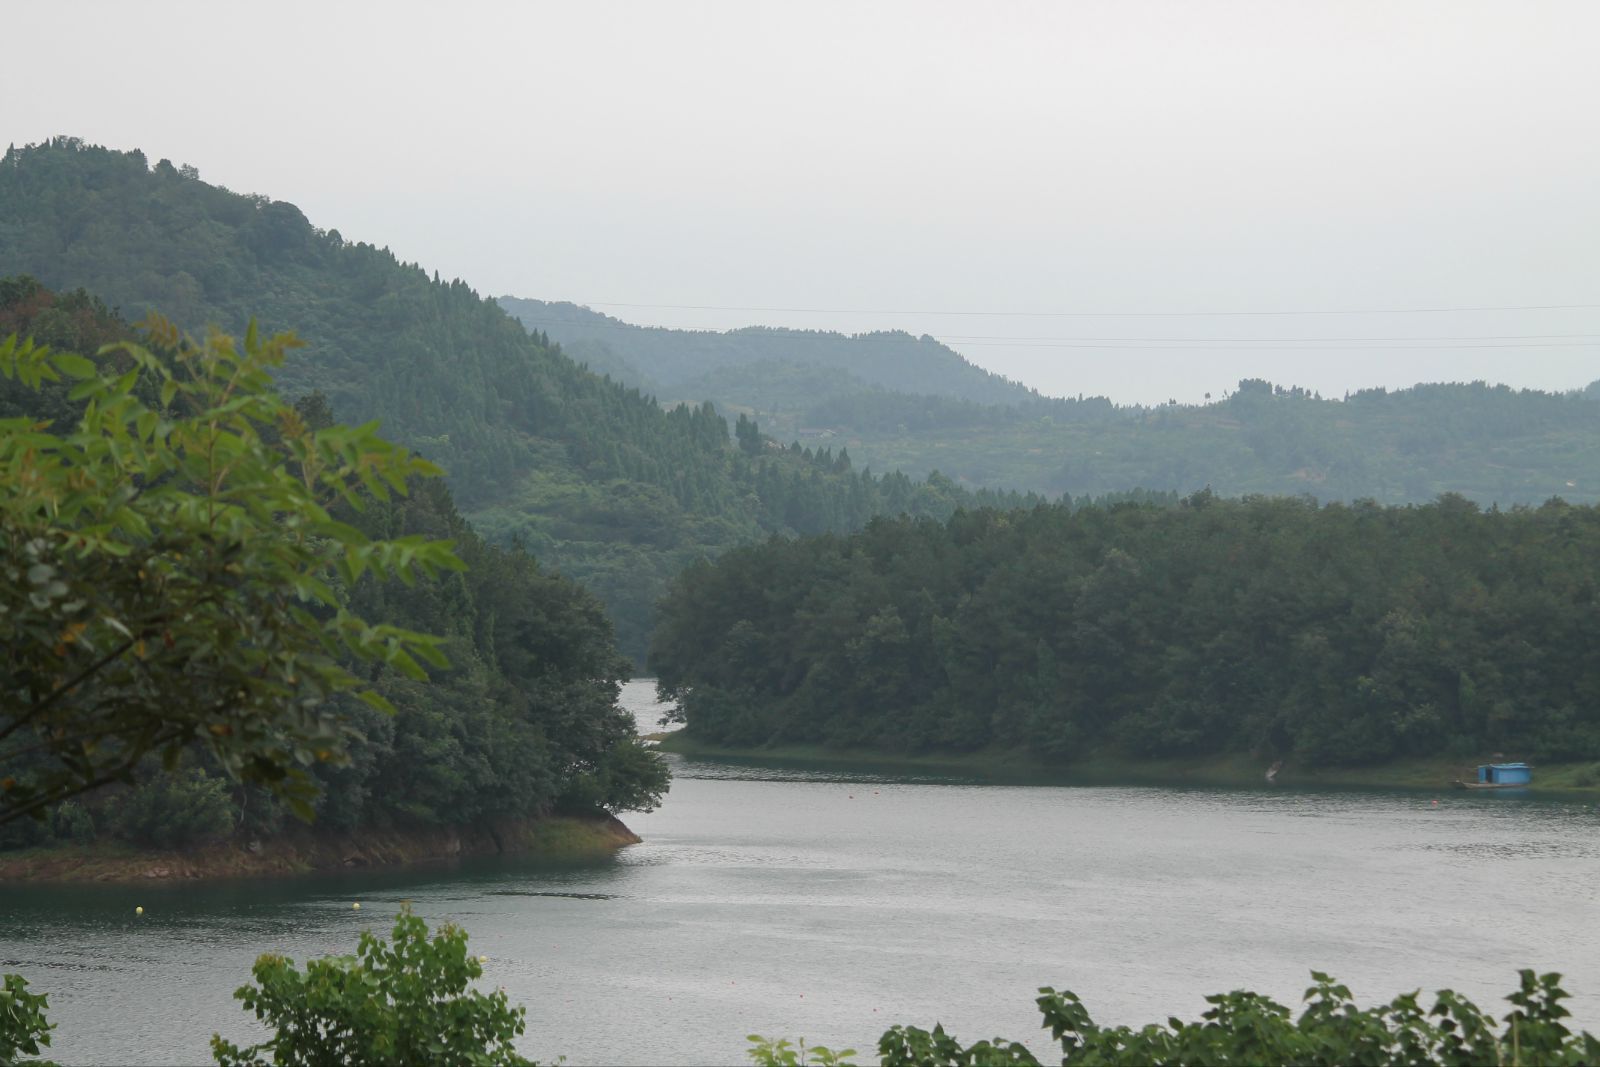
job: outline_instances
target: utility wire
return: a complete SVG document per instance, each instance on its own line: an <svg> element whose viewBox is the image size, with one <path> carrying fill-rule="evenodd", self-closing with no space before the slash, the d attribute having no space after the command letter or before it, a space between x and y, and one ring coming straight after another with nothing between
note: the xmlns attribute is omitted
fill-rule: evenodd
<svg viewBox="0 0 1600 1067"><path fill-rule="evenodd" d="M1456 335L1437 337L1285 337L1263 338L1215 337L1037 337L990 335L944 335L935 339L941 343L983 347L1020 347L1131 350L1234 350L1243 345L1272 345L1289 350L1327 350L1358 351L1396 349L1548 348L1600 346L1600 334L1537 334L1529 335ZM752 328L790 340L842 343L888 343L905 345L920 343L920 339L911 336L849 335L831 331L811 331L764 326ZM527 327L571 326L581 330L657 331L728 334L748 327L729 331L712 328L646 326L622 323L580 323L569 320L519 320ZM1324 342L1361 342L1356 344L1328 344ZM1561 339L1587 339L1565 342Z"/></svg>
<svg viewBox="0 0 1600 1067"><path fill-rule="evenodd" d="M1335 341L1342 342L1369 342L1376 343L1430 341L1440 342L1459 341L1523 341L1600 339L1600 333L1566 333L1561 334L1503 335L1472 335L1363 337L1341 336L1319 337L1176 337L1160 336L1116 337L992 335L971 335L941 334L940 339L967 341L1116 342L1187 342L1191 341L1220 342L1278 343Z"/></svg>
<svg viewBox="0 0 1600 1067"><path fill-rule="evenodd" d="M1303 344L1275 346L1277 351L1363 351L1426 350L1513 349L1549 348L1600 348L1600 341L1586 342L1455 344L1403 344L1358 346ZM1240 351L1238 344L1215 344L1157 345L1135 344L1124 345L1057 342L1040 343L992 341L961 342L972 347L1019 347L1081 349L1095 349L1113 351L1190 351L1209 350Z"/></svg>
<svg viewBox="0 0 1600 1067"><path fill-rule="evenodd" d="M920 315L1010 317L1089 317L1114 318L1183 317L1326 316L1572 310L1600 310L1600 304L1568 304L1315 310L1155 311L1092 312L1088 311L1014 311L854 309L795 307L667 304L590 301L587 306L682 310L696 310L825 314Z"/></svg>

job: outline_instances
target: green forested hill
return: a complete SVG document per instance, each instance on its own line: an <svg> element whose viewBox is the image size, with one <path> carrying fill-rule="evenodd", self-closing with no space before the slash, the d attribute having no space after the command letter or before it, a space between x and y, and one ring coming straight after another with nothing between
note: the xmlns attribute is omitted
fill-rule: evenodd
<svg viewBox="0 0 1600 1067"><path fill-rule="evenodd" d="M1395 503L1424 502L1451 491L1485 504L1539 503L1555 495L1589 502L1600 497L1600 388L1565 396L1477 383L1427 384L1403 390L1365 390L1338 401L1261 381L1245 381L1226 399L1200 406L1116 407L1103 398L1048 398L990 375L1006 388L957 388L954 382L979 383L984 373L929 338L897 347L875 343L889 334L859 337L760 329L711 333L638 328L572 305L502 298L501 304L596 366L648 388L666 401L712 401L727 414L753 417L775 438L847 447L855 461L921 476L936 469L962 483L1079 496L1142 487L1186 493L1208 486L1222 494L1309 494L1324 500L1372 499Z"/></svg>
<svg viewBox="0 0 1600 1067"><path fill-rule="evenodd" d="M286 394L321 390L339 412L353 419L381 418L387 428L450 469L453 487L468 507L496 498L536 455L542 438L562 440L579 464L595 463L593 437L602 435L637 461L670 462L674 451L605 424L628 421L612 391L524 332L460 281L444 282L372 245L344 242L337 230L318 230L291 204L228 192L164 161L151 168L139 152L115 152L65 139L9 152L0 166L0 274L30 274L56 289L85 288L133 320L154 307L193 331L212 323L235 333L255 314L265 330L293 329L309 347L281 376Z"/></svg>
<svg viewBox="0 0 1600 1067"><path fill-rule="evenodd" d="M1201 492L1176 507L1055 505L1015 512L963 512L945 523L880 520L856 535L754 545L687 571L674 583L649 660L665 692L680 698L691 736L743 748L792 741L904 751L976 749L992 745L1063 763L1109 747L1147 758L1239 751L1315 764L1363 764L1401 756L1470 756L1500 750L1536 760L1600 760L1600 668L1592 637L1600 623L1600 509L1563 503L1489 512L1456 495L1422 507L1318 505L1302 499L1225 500Z"/></svg>
<svg viewBox="0 0 1600 1067"><path fill-rule="evenodd" d="M1371 499L1386 503L1421 503L1451 491L1483 504L1534 504L1556 496L1583 502L1600 501L1600 404L1593 393L1554 394L1475 383L1426 384L1403 390L1365 390L1338 401L1256 380L1243 382L1225 399L1205 405L1118 409L1103 401L1044 401L1012 409L942 404L935 400L865 395L822 395L803 415L809 425L832 430L831 440L867 462L892 464L911 473L932 466L960 479L1001 486L1024 486L1046 493L1092 494L1131 484L1185 493L1209 486L1223 495L1311 495L1323 500ZM783 424L769 415L765 424L781 433Z"/></svg>
<svg viewBox="0 0 1600 1067"><path fill-rule="evenodd" d="M496 542L518 540L542 561L590 586L611 610L623 651L642 657L653 604L668 577L693 559L774 533L853 529L881 512L942 515L977 499L947 480L870 476L833 450L779 450L753 437L736 449L723 418L708 406L664 409L636 389L588 372L459 280L446 282L380 249L313 226L293 205L207 185L193 169L63 138L7 152L0 164L0 276L29 273L55 289L85 288L133 320L155 307L193 332L212 324L236 333L253 314L266 330L292 329L308 343L279 379L286 395L321 391L344 420L380 419L386 434L445 466L454 495L479 530Z"/></svg>
<svg viewBox="0 0 1600 1067"><path fill-rule="evenodd" d="M558 341L576 359L668 398L697 396L698 383L719 380L720 374L756 365L783 364L832 369L873 387L987 404L1014 405L1038 398L1036 391L978 367L932 337L916 337L897 331L846 335L835 332L751 327L728 331L693 331L637 326L574 304L503 296L498 303L528 327Z"/></svg>

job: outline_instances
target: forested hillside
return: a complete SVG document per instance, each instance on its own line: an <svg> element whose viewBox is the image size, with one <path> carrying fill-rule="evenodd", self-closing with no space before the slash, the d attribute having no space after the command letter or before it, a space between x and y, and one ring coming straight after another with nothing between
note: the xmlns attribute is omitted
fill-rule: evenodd
<svg viewBox="0 0 1600 1067"><path fill-rule="evenodd" d="M575 359L668 398L698 396L694 390L719 381L722 374L747 368L780 365L827 368L870 386L985 404L1014 405L1038 398L1036 391L976 366L934 338L893 331L845 335L838 332L751 327L727 331L693 331L637 326L574 304L503 296L498 303L527 326L559 342Z"/></svg>
<svg viewBox="0 0 1600 1067"><path fill-rule="evenodd" d="M54 289L86 289L133 320L155 307L193 332L212 324L237 332L253 314L267 330L292 329L309 343L279 378L287 396L321 391L344 420L380 419L385 434L420 451L447 470L452 491L482 534L499 543L519 542L545 565L582 581L608 605L624 652L642 658L653 604L670 576L690 561L773 533L849 531L878 513L947 516L958 506L1006 499L969 494L945 478L872 477L832 448L781 450L753 438L736 448L724 419L708 405L664 410L638 389L590 373L458 280L444 281L382 249L313 226L293 205L207 185L193 169L64 139L8 151L0 165L0 274L32 274Z"/></svg>
<svg viewBox="0 0 1600 1067"><path fill-rule="evenodd" d="M1582 501L1600 501L1600 389L1560 396L1478 383L1428 384L1402 390L1367 389L1338 400L1258 380L1241 382L1229 396L1206 404L1118 407L1101 397L1049 398L987 374L929 338L748 329L716 333L639 328L573 305L500 298L531 329L545 331L590 365L642 385L667 401L714 402L726 415L752 417L778 440L846 446L858 462L921 476L936 469L962 483L1078 496L1143 487L1188 493L1209 485L1220 494L1311 494L1319 499L1419 503L1452 491L1484 504L1538 503L1554 495Z"/></svg>
<svg viewBox="0 0 1600 1067"><path fill-rule="evenodd" d="M1600 665L1592 651L1600 622L1600 509L1554 501L1536 509L1484 510L1457 495L1418 507L1319 505L1299 499L1224 500L1203 492L1172 508L1131 505L964 512L943 523L881 519L857 535L768 543L734 552L682 574L665 606L650 661L664 693L680 699L691 736L741 747L796 741L901 751L971 750L993 745L1064 763L1105 748L1151 757L1240 751L1319 764L1370 763L1404 755L1513 753L1537 760L1600 759Z"/></svg>
<svg viewBox="0 0 1600 1067"><path fill-rule="evenodd" d="M1308 494L1324 501L1372 499L1386 504L1423 503L1452 491L1484 505L1538 504L1554 496L1586 503L1600 499L1600 407L1595 392L1556 394L1475 383L1425 384L1402 390L1369 389L1336 400L1259 380L1246 380L1226 397L1205 405L1118 409L1103 401L1042 401L1012 409L908 403L909 398L828 397L804 414L814 427L836 427L832 440L872 463L889 463L913 473L930 464L956 477L998 486L1024 486L1043 492L1097 493L1129 484L1189 493L1208 486L1222 495Z"/></svg>

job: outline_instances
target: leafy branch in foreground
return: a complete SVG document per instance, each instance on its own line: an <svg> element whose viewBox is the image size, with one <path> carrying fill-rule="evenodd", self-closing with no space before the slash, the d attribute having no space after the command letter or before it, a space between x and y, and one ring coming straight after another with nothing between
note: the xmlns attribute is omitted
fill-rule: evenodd
<svg viewBox="0 0 1600 1067"><path fill-rule="evenodd" d="M228 1067L409 1064L533 1065L514 1050L513 1040L525 1031L525 1008L510 1006L503 989L487 995L467 987L483 974L480 962L467 953L467 932L447 923L430 940L426 923L404 908L395 921L392 944L364 930L356 955L310 960L302 972L287 957L270 953L259 957L252 971L258 984L242 986L234 996L276 1033L268 1042L243 1049L214 1034L211 1047L218 1063Z"/></svg>
<svg viewBox="0 0 1600 1067"><path fill-rule="evenodd" d="M392 626L370 624L346 610L343 592L368 571L407 582L461 566L449 543L413 537L373 541L328 510L405 492L408 477L440 474L436 467L379 437L376 426L312 428L273 391L271 372L298 343L289 333L262 339L252 324L241 345L215 332L202 343L187 341L163 318L145 324L146 344L107 345L94 360L11 337L0 344L0 374L36 391L47 382L76 381L68 396L82 414L67 432L26 417L0 420L0 642L9 652L0 670L0 823L41 812L63 799L130 776L143 756L157 752L170 769L189 745L200 741L234 777L273 788L306 818L314 788L303 768L319 761L342 762L349 730L329 701L345 690L384 710L388 704L342 664L351 660L385 664L415 679L427 676L421 664L446 665L436 639Z"/></svg>
<svg viewBox="0 0 1600 1067"><path fill-rule="evenodd" d="M802 1038L795 1044L786 1039L771 1040L753 1033L746 1038L752 1044L747 1053L752 1062L761 1067L845 1067L848 1063L848 1058L857 1054L856 1049L848 1048L836 1051L820 1045L808 1047Z"/></svg>
<svg viewBox="0 0 1600 1067"><path fill-rule="evenodd" d="M1391 1003L1363 1010L1354 1003L1348 988L1322 973L1312 971L1314 984L1305 994L1305 1009L1297 1021L1286 1007L1256 993L1240 991L1205 998L1212 1007L1199 1022L1185 1023L1175 1018L1140 1028L1098 1026L1075 994L1044 987L1036 1001L1052 1038L1061 1043L1061 1064L1088 1067L1142 1067L1149 1064L1232 1065L1291 1063L1315 1067L1360 1064L1366 1067L1406 1067L1410 1065L1582 1065L1600 1062L1600 1039L1586 1032L1572 1032L1562 1020L1569 1018L1559 974L1538 975L1527 969L1520 971L1520 987L1506 998L1513 1006L1501 1026L1464 997L1448 989L1438 992L1433 1009L1424 1011L1415 992L1398 996ZM877 1048L884 1067L990 1067L1041 1064L1022 1043L999 1038L964 1046L937 1024L931 1032L899 1024L883 1034ZM809 1062L804 1047L751 1035L750 1058L761 1067L843 1063L853 1049L835 1055L818 1046Z"/></svg>
<svg viewBox="0 0 1600 1067"><path fill-rule="evenodd" d="M0 1063L7 1064L39 1061L20 1061L20 1054L35 1056L40 1054L41 1046L49 1046L51 1042L49 1031L56 1027L46 1020L48 995L27 992L27 980L16 974L6 974L0 982Z"/></svg>

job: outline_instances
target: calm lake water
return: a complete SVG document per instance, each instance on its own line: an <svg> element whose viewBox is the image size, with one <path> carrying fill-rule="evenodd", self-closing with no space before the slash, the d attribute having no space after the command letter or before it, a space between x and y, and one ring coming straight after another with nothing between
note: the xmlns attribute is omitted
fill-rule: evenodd
<svg viewBox="0 0 1600 1067"><path fill-rule="evenodd" d="M1079 992L1098 1021L1140 1023L1204 1011L1203 995L1246 986L1296 1004L1312 968L1333 972L1364 1002L1449 984L1499 1012L1519 966L1564 972L1578 1024L1600 1031L1600 808L1585 802L1457 794L1007 786L891 775L806 773L677 760L674 789L660 811L626 820L646 841L602 862L560 867L520 860L201 887L0 888L0 970L19 971L50 998L61 1063L206 1063L211 1032L249 1039L255 1026L230 998L259 952L274 948L297 958L352 950L360 928L384 928L403 899L430 921L458 920L489 961L485 978L529 1009L525 1054L577 1064L743 1063L744 1034L784 1035L869 1051L890 1022L942 1023L965 1041L1002 1034L1048 1050L1031 998L1044 983ZM624 698L654 728L650 685L633 683Z"/></svg>

